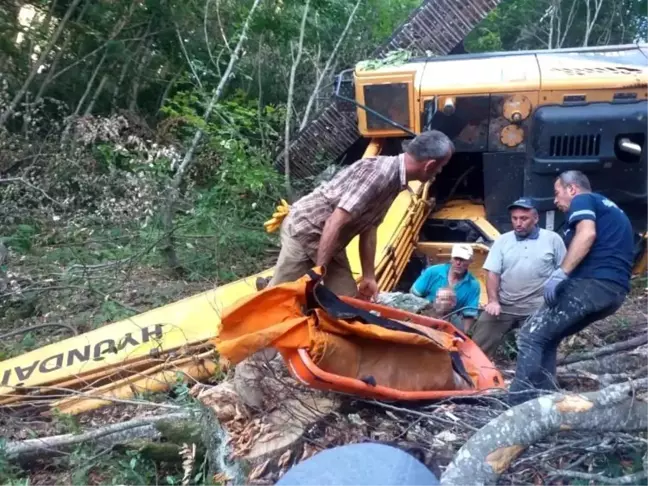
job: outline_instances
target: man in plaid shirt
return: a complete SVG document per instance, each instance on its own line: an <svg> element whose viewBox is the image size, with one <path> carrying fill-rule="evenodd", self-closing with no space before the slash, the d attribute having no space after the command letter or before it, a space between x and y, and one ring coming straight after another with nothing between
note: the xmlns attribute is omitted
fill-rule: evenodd
<svg viewBox="0 0 648 486"><path fill-rule="evenodd" d="M337 294L370 299L378 291L374 271L377 226L381 223L394 200L412 179L425 182L434 178L443 168L454 152L454 146L447 136L437 130L421 133L409 143L405 152L395 156L379 156L362 159L338 172L330 181L322 184L309 194L294 203L281 228L281 238L282 248L270 286L298 279L314 266L326 266L324 284ZM363 277L358 287L352 275L345 250L349 242L358 234Z"/></svg>
<svg viewBox="0 0 648 486"><path fill-rule="evenodd" d="M329 181L320 185L311 193L295 202L281 226L281 250L273 277L267 287L299 279L315 266L324 266L326 270L324 284L336 294L371 299L378 291L374 270L377 226L381 223L391 205L400 192L407 188L407 183L412 180L424 182L431 180L442 170L454 153L454 145L447 136L438 131L428 131L417 136L408 144L405 152L395 156L379 156L362 159L343 169ZM235 390L244 403L253 408L262 408L264 392L259 380L263 374L259 366L261 360L273 360L277 354L276 349L266 348L236 365L234 381ZM358 234L363 277L357 288L346 254L346 245Z"/></svg>

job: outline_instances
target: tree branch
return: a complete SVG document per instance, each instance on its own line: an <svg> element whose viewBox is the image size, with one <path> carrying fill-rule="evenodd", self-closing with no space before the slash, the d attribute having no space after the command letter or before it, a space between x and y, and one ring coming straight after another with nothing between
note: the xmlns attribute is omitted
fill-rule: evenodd
<svg viewBox="0 0 648 486"><path fill-rule="evenodd" d="M41 52L39 57L33 66L27 78L12 100L0 115L0 126L4 126L20 101L21 101L45 60L50 53L67 24L68 20L76 9L81 0L73 0L66 11L62 19L59 21L56 29L48 43Z"/></svg>
<svg viewBox="0 0 648 486"><path fill-rule="evenodd" d="M15 329L9 332L0 335L0 340L3 340L15 335L29 332L48 327L62 327L67 329L71 331L75 336L78 335L78 331L69 324L61 323L45 323L37 325Z"/></svg>
<svg viewBox="0 0 648 486"><path fill-rule="evenodd" d="M60 207L65 208L63 204L49 196L45 191L32 184L21 177L13 177L11 178L0 179L0 183L20 182L35 190L36 190L43 194L46 198Z"/></svg>
<svg viewBox="0 0 648 486"><path fill-rule="evenodd" d="M217 21L223 40L228 51L231 53L232 51L225 33L222 23L220 15L220 0L216 0L216 13Z"/></svg>
<svg viewBox="0 0 648 486"><path fill-rule="evenodd" d="M315 86L307 104L299 129L301 130L307 125L312 106L319 92L320 86L324 78L329 71L332 63L342 42L349 30L362 0L357 0L357 1L348 19L344 29L337 41L336 44L316 82Z"/></svg>
<svg viewBox="0 0 648 486"><path fill-rule="evenodd" d="M90 441L96 441L102 438L116 434L121 434L126 431L134 429L148 428L150 433L146 436L159 435L158 431L151 427L159 422L172 420L173 421L185 419L190 417L190 412L180 412L178 413L147 417L101 427L79 434L66 434L57 436L29 439L22 441L10 442L6 445L5 452L8 459L13 460L27 456L40 455L45 451L50 452L60 450L67 447ZM128 438L133 438L132 434ZM123 440L122 436L119 440Z"/></svg>
<svg viewBox="0 0 648 486"><path fill-rule="evenodd" d="M588 352L571 355L565 357L559 361L558 365L565 365L582 361L598 358L618 352L633 349L648 343L648 335L643 334L634 338L624 341L617 342Z"/></svg>
<svg viewBox="0 0 648 486"><path fill-rule="evenodd" d="M300 61L303 49L303 41L310 0L306 0L303 13L300 30L299 39L296 56L293 55L293 61L290 72L285 122L284 141L285 189L290 201L292 198L291 180L290 169L289 153L290 131L290 124L292 107L293 101L295 76L298 65ZM292 53L292 42L291 44L291 55Z"/></svg>
<svg viewBox="0 0 648 486"><path fill-rule="evenodd" d="M498 478L523 451L546 436L563 430L618 431L645 430L648 425L648 407L645 401L636 395L636 390L648 388L648 378L632 382L610 386L599 391L580 395L559 393L543 396L517 406L505 412L482 428L465 443L441 477L440 485L455 485L470 484L475 485L496 484Z"/></svg>
<svg viewBox="0 0 648 486"><path fill-rule="evenodd" d="M177 25L176 25L175 29L180 47L182 51L186 61L200 89L202 90L204 89L201 81L193 66L193 64L186 50L184 43Z"/></svg>
<svg viewBox="0 0 648 486"><path fill-rule="evenodd" d="M605 484L618 485L633 485L640 484L640 482L648 477L648 473L644 471L620 477L612 478L606 477L599 474L584 473L576 471L556 470L554 469L549 475L549 477L563 477L568 478L583 479Z"/></svg>

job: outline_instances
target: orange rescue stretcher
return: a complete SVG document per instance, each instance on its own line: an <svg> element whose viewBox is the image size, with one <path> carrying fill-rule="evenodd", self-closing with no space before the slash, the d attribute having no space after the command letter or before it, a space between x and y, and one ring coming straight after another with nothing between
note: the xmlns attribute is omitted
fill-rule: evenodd
<svg viewBox="0 0 648 486"><path fill-rule="evenodd" d="M240 301L225 311L214 343L222 359L234 365L265 348L274 348L278 350L293 377L308 387L383 400L406 401L420 401L481 394L488 390L505 388L504 381L499 371L473 341L449 322L344 296L339 297L324 286L325 268L317 267L300 279L263 290Z"/></svg>

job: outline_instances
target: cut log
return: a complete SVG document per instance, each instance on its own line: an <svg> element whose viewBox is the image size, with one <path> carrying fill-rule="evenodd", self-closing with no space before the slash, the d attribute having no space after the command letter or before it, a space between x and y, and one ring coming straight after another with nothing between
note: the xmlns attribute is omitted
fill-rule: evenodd
<svg viewBox="0 0 648 486"><path fill-rule="evenodd" d="M562 393L546 395L519 405L505 412L490 422L471 437L457 453L441 478L441 485L473 485L496 484L499 477L524 450L548 435L565 430L586 430L599 432L645 430L648 425L648 406L638 391L648 389L648 378L632 382L610 386L599 391L579 395Z"/></svg>
<svg viewBox="0 0 648 486"><path fill-rule="evenodd" d="M557 373L582 372L592 373L596 375L607 374L614 374L627 373L632 370L640 368L646 365L648 353L648 346L644 346L634 349L604 356L576 362L558 367Z"/></svg>
<svg viewBox="0 0 648 486"><path fill-rule="evenodd" d="M565 365L582 361L598 358L623 351L635 349L648 343L648 333L644 333L644 334L628 340L615 343L595 349L589 352L575 354L566 356L557 363L560 365Z"/></svg>

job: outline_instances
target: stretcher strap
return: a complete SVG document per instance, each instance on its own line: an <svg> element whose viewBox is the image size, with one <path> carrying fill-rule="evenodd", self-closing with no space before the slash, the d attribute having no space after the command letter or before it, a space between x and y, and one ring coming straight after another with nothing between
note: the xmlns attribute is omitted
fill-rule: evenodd
<svg viewBox="0 0 648 486"><path fill-rule="evenodd" d="M321 308L328 314L336 319L348 321L357 321L367 324L377 325L390 330L417 334L427 338L428 336L423 332L400 323L377 315L365 310L357 308L344 302L335 295L331 290L320 284L321 276L310 270L307 272L313 281L307 288L307 307L306 312L308 313L316 308Z"/></svg>
<svg viewBox="0 0 648 486"><path fill-rule="evenodd" d="M452 364L454 371L466 381L470 386L474 387L475 384L466 369L460 355L458 351L451 351L450 354Z"/></svg>

